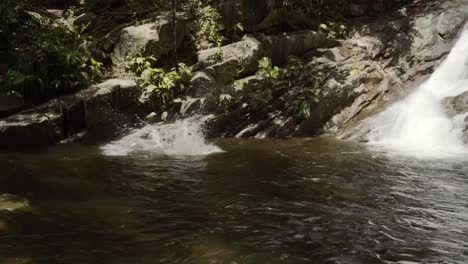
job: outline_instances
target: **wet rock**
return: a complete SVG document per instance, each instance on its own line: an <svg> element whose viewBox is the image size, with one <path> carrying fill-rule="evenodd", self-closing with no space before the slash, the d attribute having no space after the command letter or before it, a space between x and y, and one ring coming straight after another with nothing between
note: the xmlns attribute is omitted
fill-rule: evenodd
<svg viewBox="0 0 468 264"><path fill-rule="evenodd" d="M166 111L161 114L161 119L162 121L166 121L168 118L168 112Z"/></svg>
<svg viewBox="0 0 468 264"><path fill-rule="evenodd" d="M216 90L217 82L214 77L209 74L208 71L210 70L206 70L202 71L199 71L195 72L191 80L191 83L193 87L189 92L191 96L197 97L201 97L212 92L215 88Z"/></svg>
<svg viewBox="0 0 468 264"><path fill-rule="evenodd" d="M1 194L0 197L0 211L13 211L22 209L26 208L30 205L29 204L28 200L22 197L17 196L8 194Z"/></svg>
<svg viewBox="0 0 468 264"><path fill-rule="evenodd" d="M187 98L183 100L182 101L182 102L179 113L184 116L190 115L193 114L200 109L203 104L204 99L202 98Z"/></svg>
<svg viewBox="0 0 468 264"><path fill-rule="evenodd" d="M63 138L62 131L62 117L61 113L49 109L47 105L25 111L0 120L0 145L3 146L9 145L48 144L52 144L59 141Z"/></svg>
<svg viewBox="0 0 468 264"><path fill-rule="evenodd" d="M446 110L448 115L452 117L457 115L464 114L468 112L468 91L454 97L445 98L442 103Z"/></svg>
<svg viewBox="0 0 468 264"><path fill-rule="evenodd" d="M83 98L86 109L85 113L86 127L88 129L99 129L100 126L114 120L110 120L110 116L118 110L122 111L128 109L136 109L139 105L139 99L141 95L141 89L138 88L134 79L124 78L120 78L118 79L111 79L97 85L93 86L89 89L85 90L77 95L82 98Z"/></svg>
<svg viewBox="0 0 468 264"><path fill-rule="evenodd" d="M145 120L151 123L156 123L158 120L159 119L157 114L153 112L151 113L145 117Z"/></svg>
<svg viewBox="0 0 468 264"><path fill-rule="evenodd" d="M415 88L425 81L445 58L452 48L460 30L463 26L468 15L467 1L445 1L433 7L429 3L415 6L410 5L405 9L400 11L407 15L395 19L391 18L388 22L379 21L363 27L359 33L346 42L353 45L356 50L362 49L367 56L360 59L370 61L376 71L361 80L365 86L360 92L354 92L343 108L326 123L323 130L332 133L337 133L346 138L360 138L362 133L367 133L368 129L360 126L360 121L364 120L369 114L374 114L384 108L384 106L407 95L411 89ZM466 101L463 95L457 98L450 98L445 101L449 114L454 115L464 112ZM373 60L372 64L369 59Z"/></svg>
<svg viewBox="0 0 468 264"><path fill-rule="evenodd" d="M111 79L71 95L63 96L52 100L46 103L18 113L0 120L0 145L4 146L6 145L53 144L84 130L95 131L104 134L105 131L114 129L125 121L125 116L118 113L135 113L148 111L149 106L140 103L139 99L142 92L137 86L135 80L127 78L121 78L119 79Z"/></svg>
<svg viewBox="0 0 468 264"><path fill-rule="evenodd" d="M139 25L130 26L123 29L120 34L120 40L116 45L112 57L113 63L117 65L125 61L127 56L132 53L140 53L153 56L156 58L169 53L173 50L173 37L171 27L171 17L168 13L157 16L154 21L156 22ZM180 13L177 16L177 43L179 47L182 43L187 33L186 26L186 19L184 18L184 14Z"/></svg>

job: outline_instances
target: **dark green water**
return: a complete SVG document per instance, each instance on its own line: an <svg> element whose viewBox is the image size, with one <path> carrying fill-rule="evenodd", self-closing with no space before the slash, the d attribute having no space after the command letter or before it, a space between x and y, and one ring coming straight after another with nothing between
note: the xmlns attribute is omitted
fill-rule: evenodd
<svg viewBox="0 0 468 264"><path fill-rule="evenodd" d="M204 157L173 157L143 153L122 157L109 157L102 155L99 146L66 145L38 151L6 152L0 155L0 192L22 195L30 200L31 209L0 214L0 219L7 219L13 228L7 233L0 233L0 263L85 263L108 264L166 263L225 264L303 263L468 263L468 163L460 161L424 161L400 157L389 157L355 144L323 139L295 140L281 141L244 141L230 140L217 142L226 152Z"/></svg>

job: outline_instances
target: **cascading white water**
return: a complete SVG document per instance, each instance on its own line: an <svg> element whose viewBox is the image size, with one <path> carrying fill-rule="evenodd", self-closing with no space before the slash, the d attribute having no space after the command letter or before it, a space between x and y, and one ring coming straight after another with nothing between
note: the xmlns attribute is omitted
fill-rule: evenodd
<svg viewBox="0 0 468 264"><path fill-rule="evenodd" d="M442 107L442 100L447 97L458 95L468 90L468 30L464 29L457 43L447 58L426 82L421 85L414 93L402 101L393 105L369 121L370 130L369 139L370 144L390 148L411 155L429 157L441 157L455 154L468 153L467 149L462 138L462 124L465 118L458 116L450 119Z"/></svg>
<svg viewBox="0 0 468 264"><path fill-rule="evenodd" d="M143 152L170 155L191 156L206 155L223 151L220 148L205 141L203 130L202 128L203 122L199 117L186 118L188 119L179 120L171 124L164 124L148 125L140 129L135 130L130 134L118 140L101 147L105 155L112 156L124 156L134 152Z"/></svg>

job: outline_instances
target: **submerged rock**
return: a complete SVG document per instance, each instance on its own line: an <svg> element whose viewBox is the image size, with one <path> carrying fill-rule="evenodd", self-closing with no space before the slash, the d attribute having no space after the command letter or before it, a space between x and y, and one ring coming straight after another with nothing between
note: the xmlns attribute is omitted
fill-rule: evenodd
<svg viewBox="0 0 468 264"><path fill-rule="evenodd" d="M13 211L23 209L29 207L29 203L28 200L22 197L17 196L8 194L0 194L0 211Z"/></svg>

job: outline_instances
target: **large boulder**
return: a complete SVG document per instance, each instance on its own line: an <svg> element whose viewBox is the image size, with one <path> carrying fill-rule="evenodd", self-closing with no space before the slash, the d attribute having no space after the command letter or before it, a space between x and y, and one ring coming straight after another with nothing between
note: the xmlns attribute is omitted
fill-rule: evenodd
<svg viewBox="0 0 468 264"><path fill-rule="evenodd" d="M174 47L173 42L173 36L171 20L171 16L169 13L165 13L156 17L154 22L130 26L122 29L119 42L115 46L112 56L113 63L117 65L125 61L128 55L132 53L141 53L147 55L153 55L156 59L173 51ZM183 13L177 14L176 31L177 32L176 37L177 47L180 47L187 33L186 26L186 20Z"/></svg>
<svg viewBox="0 0 468 264"><path fill-rule="evenodd" d="M298 56L317 48L337 45L336 41L329 40L325 35L312 31L298 31L300 32L284 33L273 35L259 35L245 36L241 41L217 48L214 48L198 52L198 60L201 66L205 68L204 72L220 82L227 84L238 78L250 75L256 72L258 68L258 61L264 56L272 58L273 63L277 65L282 64L287 61L288 57L292 55Z"/></svg>
<svg viewBox="0 0 468 264"><path fill-rule="evenodd" d="M467 113L468 113L468 91L458 95L458 96L445 98L442 103L446 110L447 110L447 114L452 117L457 115L461 115Z"/></svg>
<svg viewBox="0 0 468 264"><path fill-rule="evenodd" d="M258 66L258 60L267 55L262 47L262 43L253 37L245 36L241 41L225 46L218 48L214 48L198 52L198 60L201 65L206 68L206 72L215 78L215 79L227 84L227 83L231 82L239 76L251 74L257 70Z"/></svg>
<svg viewBox="0 0 468 264"><path fill-rule="evenodd" d="M62 129L62 115L54 109L49 109L49 105L43 105L0 120L0 146L13 145L45 144L52 144L59 141L63 138Z"/></svg>
<svg viewBox="0 0 468 264"><path fill-rule="evenodd" d="M126 78L112 79L73 94L60 97L46 103L18 113L0 120L0 146L15 145L36 145L53 144L86 130L92 134L106 135L111 134L123 123L127 122L132 115L150 111L150 106L144 104L139 101L142 91L133 79Z"/></svg>

